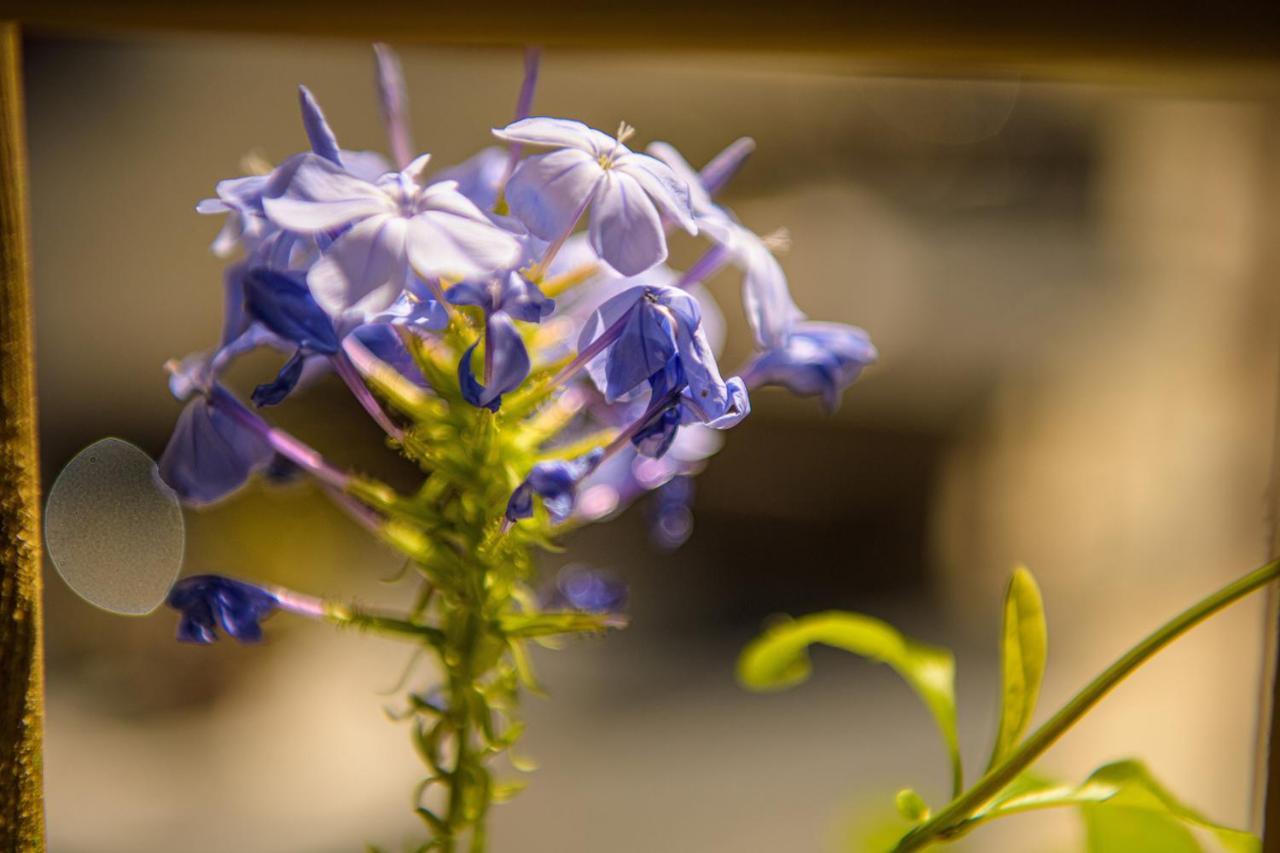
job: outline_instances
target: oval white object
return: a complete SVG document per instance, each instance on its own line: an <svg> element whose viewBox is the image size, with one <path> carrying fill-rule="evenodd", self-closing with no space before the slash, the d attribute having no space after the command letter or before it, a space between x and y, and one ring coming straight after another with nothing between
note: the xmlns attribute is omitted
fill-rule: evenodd
<svg viewBox="0 0 1280 853"><path fill-rule="evenodd" d="M180 571L184 553L185 529L182 511L175 494L160 480L155 462L141 449L119 438L105 438L79 452L59 474L49 492L45 513L45 537L50 558L61 577L73 591L95 606L118 614L139 615L150 613L162 603Z"/></svg>

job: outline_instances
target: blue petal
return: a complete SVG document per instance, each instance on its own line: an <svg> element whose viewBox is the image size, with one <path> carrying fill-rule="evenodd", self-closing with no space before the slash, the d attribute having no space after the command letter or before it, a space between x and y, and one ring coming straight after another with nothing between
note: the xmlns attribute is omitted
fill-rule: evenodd
<svg viewBox="0 0 1280 853"><path fill-rule="evenodd" d="M678 429L681 424L681 414L677 407L673 405L657 415L632 438L632 443L640 454L655 459L660 458L667 452L675 438Z"/></svg>
<svg viewBox="0 0 1280 853"><path fill-rule="evenodd" d="M182 613L178 631L179 641L207 644L216 640L216 626L220 625L228 635L243 643L258 642L262 637L260 622L276 610L277 598L265 589L233 579L214 575L198 575L178 581L169 592L167 604Z"/></svg>
<svg viewBox="0 0 1280 853"><path fill-rule="evenodd" d="M509 317L503 312L496 312L490 316L486 326L486 359L490 365L489 385L485 386L476 379L472 366L472 356L479 342L469 347L460 360L458 367L458 379L464 399L475 406L497 411L501 403L501 396L517 388L528 374L530 369L530 360L522 338Z"/></svg>
<svg viewBox="0 0 1280 853"><path fill-rule="evenodd" d="M795 327L783 346L763 352L745 372L754 385L779 385L801 396L820 395L827 410L833 411L837 408L842 391L856 380L865 366L874 363L878 353L864 330L838 323L803 322Z"/></svg>
<svg viewBox="0 0 1280 853"><path fill-rule="evenodd" d="M532 323L539 323L554 311L555 301L544 294L536 284L527 280L517 272L512 272L506 279L501 291L498 308L517 319Z"/></svg>
<svg viewBox="0 0 1280 853"><path fill-rule="evenodd" d="M605 371L605 386L606 400L613 403L663 369L676 353L675 333L671 321L672 315L661 309L651 289L646 287L617 341L610 349Z"/></svg>
<svg viewBox="0 0 1280 853"><path fill-rule="evenodd" d="M315 301L301 274L286 273L264 268L254 268L244 276L244 295L246 309L250 315L276 334L314 352L330 355L338 352L339 340L331 320Z"/></svg>
<svg viewBox="0 0 1280 853"><path fill-rule="evenodd" d="M481 307L487 316L497 308L494 292L488 281L463 281L454 285L446 292L445 297L450 303L456 305Z"/></svg>
<svg viewBox="0 0 1280 853"><path fill-rule="evenodd" d="M411 382L425 389L429 384L417 365L413 357L393 327L384 323L362 325L352 333L374 356L394 369Z"/></svg>
<svg viewBox="0 0 1280 853"><path fill-rule="evenodd" d="M553 520L558 523L564 520L572 511L578 483L598 466L603 456L603 450L599 448L573 460L555 460L536 464L526 479L511 495L506 512L507 519L512 522L532 515L532 495L536 493L543 499L544 506Z"/></svg>
<svg viewBox="0 0 1280 853"><path fill-rule="evenodd" d="M190 401L180 416L173 434L158 463L160 477L187 505L203 505L219 500L242 486L252 474L270 462L273 451L263 438L234 419L211 405L202 397Z"/></svg>
<svg viewBox="0 0 1280 853"><path fill-rule="evenodd" d="M337 165L341 165L340 149L335 136L328 124L322 111L311 92L304 86L299 86L300 103L304 127L313 152Z"/></svg>
<svg viewBox="0 0 1280 853"><path fill-rule="evenodd" d="M254 404L259 407L279 405L297 385L302 375L305 359L304 351L300 348L289 358L279 372L275 380L269 383L259 385L253 390L251 398Z"/></svg>

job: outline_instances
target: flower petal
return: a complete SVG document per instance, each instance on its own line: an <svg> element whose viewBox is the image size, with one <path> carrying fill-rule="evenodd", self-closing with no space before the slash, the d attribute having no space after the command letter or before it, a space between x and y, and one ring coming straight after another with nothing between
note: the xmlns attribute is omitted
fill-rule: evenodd
<svg viewBox="0 0 1280 853"><path fill-rule="evenodd" d="M668 254L664 231L658 211L638 181L628 174L609 169L595 196L589 230L592 245L603 260L624 277L636 275L665 260Z"/></svg>
<svg viewBox="0 0 1280 853"><path fill-rule="evenodd" d="M188 505L201 505L214 502L234 492L244 484L252 473L268 464L273 456L272 448L259 436L200 397L191 400L180 415L170 440L158 462L159 473L163 481Z"/></svg>
<svg viewBox="0 0 1280 853"><path fill-rule="evenodd" d="M432 183L448 180L456 181L459 192L483 210L492 209L496 202L500 184L506 170L507 154L501 148L490 146L483 149L464 162L444 170L436 175Z"/></svg>
<svg viewBox="0 0 1280 853"><path fill-rule="evenodd" d="M483 385L476 379L472 366L472 356L479 342L468 348L459 362L458 377L462 393L466 401L479 408L487 408L494 412L500 408L502 395L516 389L528 375L530 368L530 361L522 338L509 317L503 312L496 312L490 316L486 324L485 357L490 366L488 385Z"/></svg>
<svg viewBox="0 0 1280 853"><path fill-rule="evenodd" d="M691 207L691 186L663 162L647 155L633 153L619 159L614 166L614 170L632 177L644 190L655 204L689 234L696 235L698 231Z"/></svg>
<svg viewBox="0 0 1280 853"><path fill-rule="evenodd" d="M758 344L766 348L781 346L796 323L804 319L804 315L792 300L785 273L772 253L760 239L744 228L739 228L741 240L737 256L744 269L743 290L743 302L747 317Z"/></svg>
<svg viewBox="0 0 1280 853"><path fill-rule="evenodd" d="M314 96L306 86L299 86L299 96L304 128L313 152L317 155L337 165L341 165L340 149L335 136Z"/></svg>
<svg viewBox="0 0 1280 853"><path fill-rule="evenodd" d="M408 261L419 275L428 278L443 276L462 279L485 276L514 266L520 259L521 245L513 235L494 225L467 199L447 185L434 185L424 191L420 204L420 212L409 220L406 243Z"/></svg>
<svg viewBox="0 0 1280 853"><path fill-rule="evenodd" d="M251 399L256 406L261 407L278 405L294 390L302 376L306 355L300 348L288 359L272 382L258 385L252 393Z"/></svg>
<svg viewBox="0 0 1280 853"><path fill-rule="evenodd" d="M506 185L505 196L511 213L525 225L533 235L544 240L554 240L569 230L605 177L605 171L590 154L574 149L566 149L527 158L520 163Z"/></svg>
<svg viewBox="0 0 1280 853"><path fill-rule="evenodd" d="M338 350L339 340L331 320L316 302L300 273L286 273L264 268L248 270L243 279L245 307L247 313L277 335L302 347L318 353L333 354Z"/></svg>
<svg viewBox="0 0 1280 853"><path fill-rule="evenodd" d="M333 317L349 314L361 319L367 319L390 307L405 287L409 272L406 259L405 244L408 228L407 220L394 216L373 216L362 221L338 238L324 255L308 272L307 281L316 302Z"/></svg>
<svg viewBox="0 0 1280 853"><path fill-rule="evenodd" d="M586 152L595 159L612 151L618 146L617 140L601 131L594 129L579 121L547 117L530 117L515 122L502 129L492 130L495 136L506 141L546 147L571 148Z"/></svg>
<svg viewBox="0 0 1280 853"><path fill-rule="evenodd" d="M273 175L263 196L263 206L268 217L279 227L301 233L327 232L375 214L395 212L395 204L385 192L373 184L349 174L338 165L311 152L294 156L281 165Z"/></svg>

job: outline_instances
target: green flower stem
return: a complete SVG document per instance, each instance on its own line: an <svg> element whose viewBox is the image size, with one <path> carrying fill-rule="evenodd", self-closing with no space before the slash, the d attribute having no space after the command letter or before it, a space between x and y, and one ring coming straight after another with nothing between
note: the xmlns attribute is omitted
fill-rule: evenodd
<svg viewBox="0 0 1280 853"><path fill-rule="evenodd" d="M448 793L448 800L445 821L447 832L441 840L444 853L454 853L456 844L469 821L467 810L467 794L471 769L470 743L474 723L469 692L473 683L473 662L479 631L477 614L468 611L465 616L458 649L445 652L444 661L449 670L450 698L450 713L454 715L455 745L456 753L454 767L445 779ZM472 851L481 850L483 842L480 837L473 836Z"/></svg>
<svg viewBox="0 0 1280 853"><path fill-rule="evenodd" d="M961 834L971 816L1015 779L1121 681L1167 645L1204 620L1233 603L1280 577L1280 560L1266 564L1198 602L1162 626L1133 647L1078 693L1060 710L1009 754L1005 760L993 768L938 813L905 835L894 849L894 853L906 853Z"/></svg>

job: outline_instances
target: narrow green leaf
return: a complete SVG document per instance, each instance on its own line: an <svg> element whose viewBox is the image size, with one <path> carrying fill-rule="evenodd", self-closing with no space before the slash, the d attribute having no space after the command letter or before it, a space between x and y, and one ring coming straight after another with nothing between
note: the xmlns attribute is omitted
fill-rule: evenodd
<svg viewBox="0 0 1280 853"><path fill-rule="evenodd" d="M1005 599L1002 644L1002 685L1000 719L994 746L988 769L998 764L1015 747L1029 725L1034 711L1045 669L1047 644L1047 633L1041 596L1034 578L1026 568L1017 567L1011 577Z"/></svg>
<svg viewBox="0 0 1280 853"><path fill-rule="evenodd" d="M1115 785L1090 779L1080 786L1058 783L1029 772L1020 775L994 798L980 809L965 823L966 831L980 823L1000 817L1040 809L1104 802L1114 796L1119 791Z"/></svg>
<svg viewBox="0 0 1280 853"><path fill-rule="evenodd" d="M859 614L831 611L811 615L772 627L745 647L738 661L737 673L740 683L749 690L766 691L786 689L804 681L812 671L807 652L809 645L819 643L845 650L890 666L916 691L933 716L942 734L951 761L954 790L961 791L963 779L956 726L954 688L955 668L953 655L947 650L915 642L880 620Z"/></svg>
<svg viewBox="0 0 1280 853"><path fill-rule="evenodd" d="M608 629L626 627L627 619L624 615L606 613L602 614L574 611L525 614L504 614L498 617L496 628L507 638L512 639L549 636L578 633L601 633Z"/></svg>
<svg viewBox="0 0 1280 853"><path fill-rule="evenodd" d="M1084 811L1091 853L1117 853L1121 851L1198 851L1202 849L1187 830L1187 826L1206 830L1214 836L1224 849L1236 853L1256 853L1262 845L1256 836L1215 823L1180 801L1157 781L1142 763L1130 759L1104 765L1092 773L1088 780L1117 787L1117 794L1104 803L1087 807ZM1165 846L1134 846L1132 839L1141 836L1161 839ZM1176 846L1184 835L1194 845L1185 848Z"/></svg>

